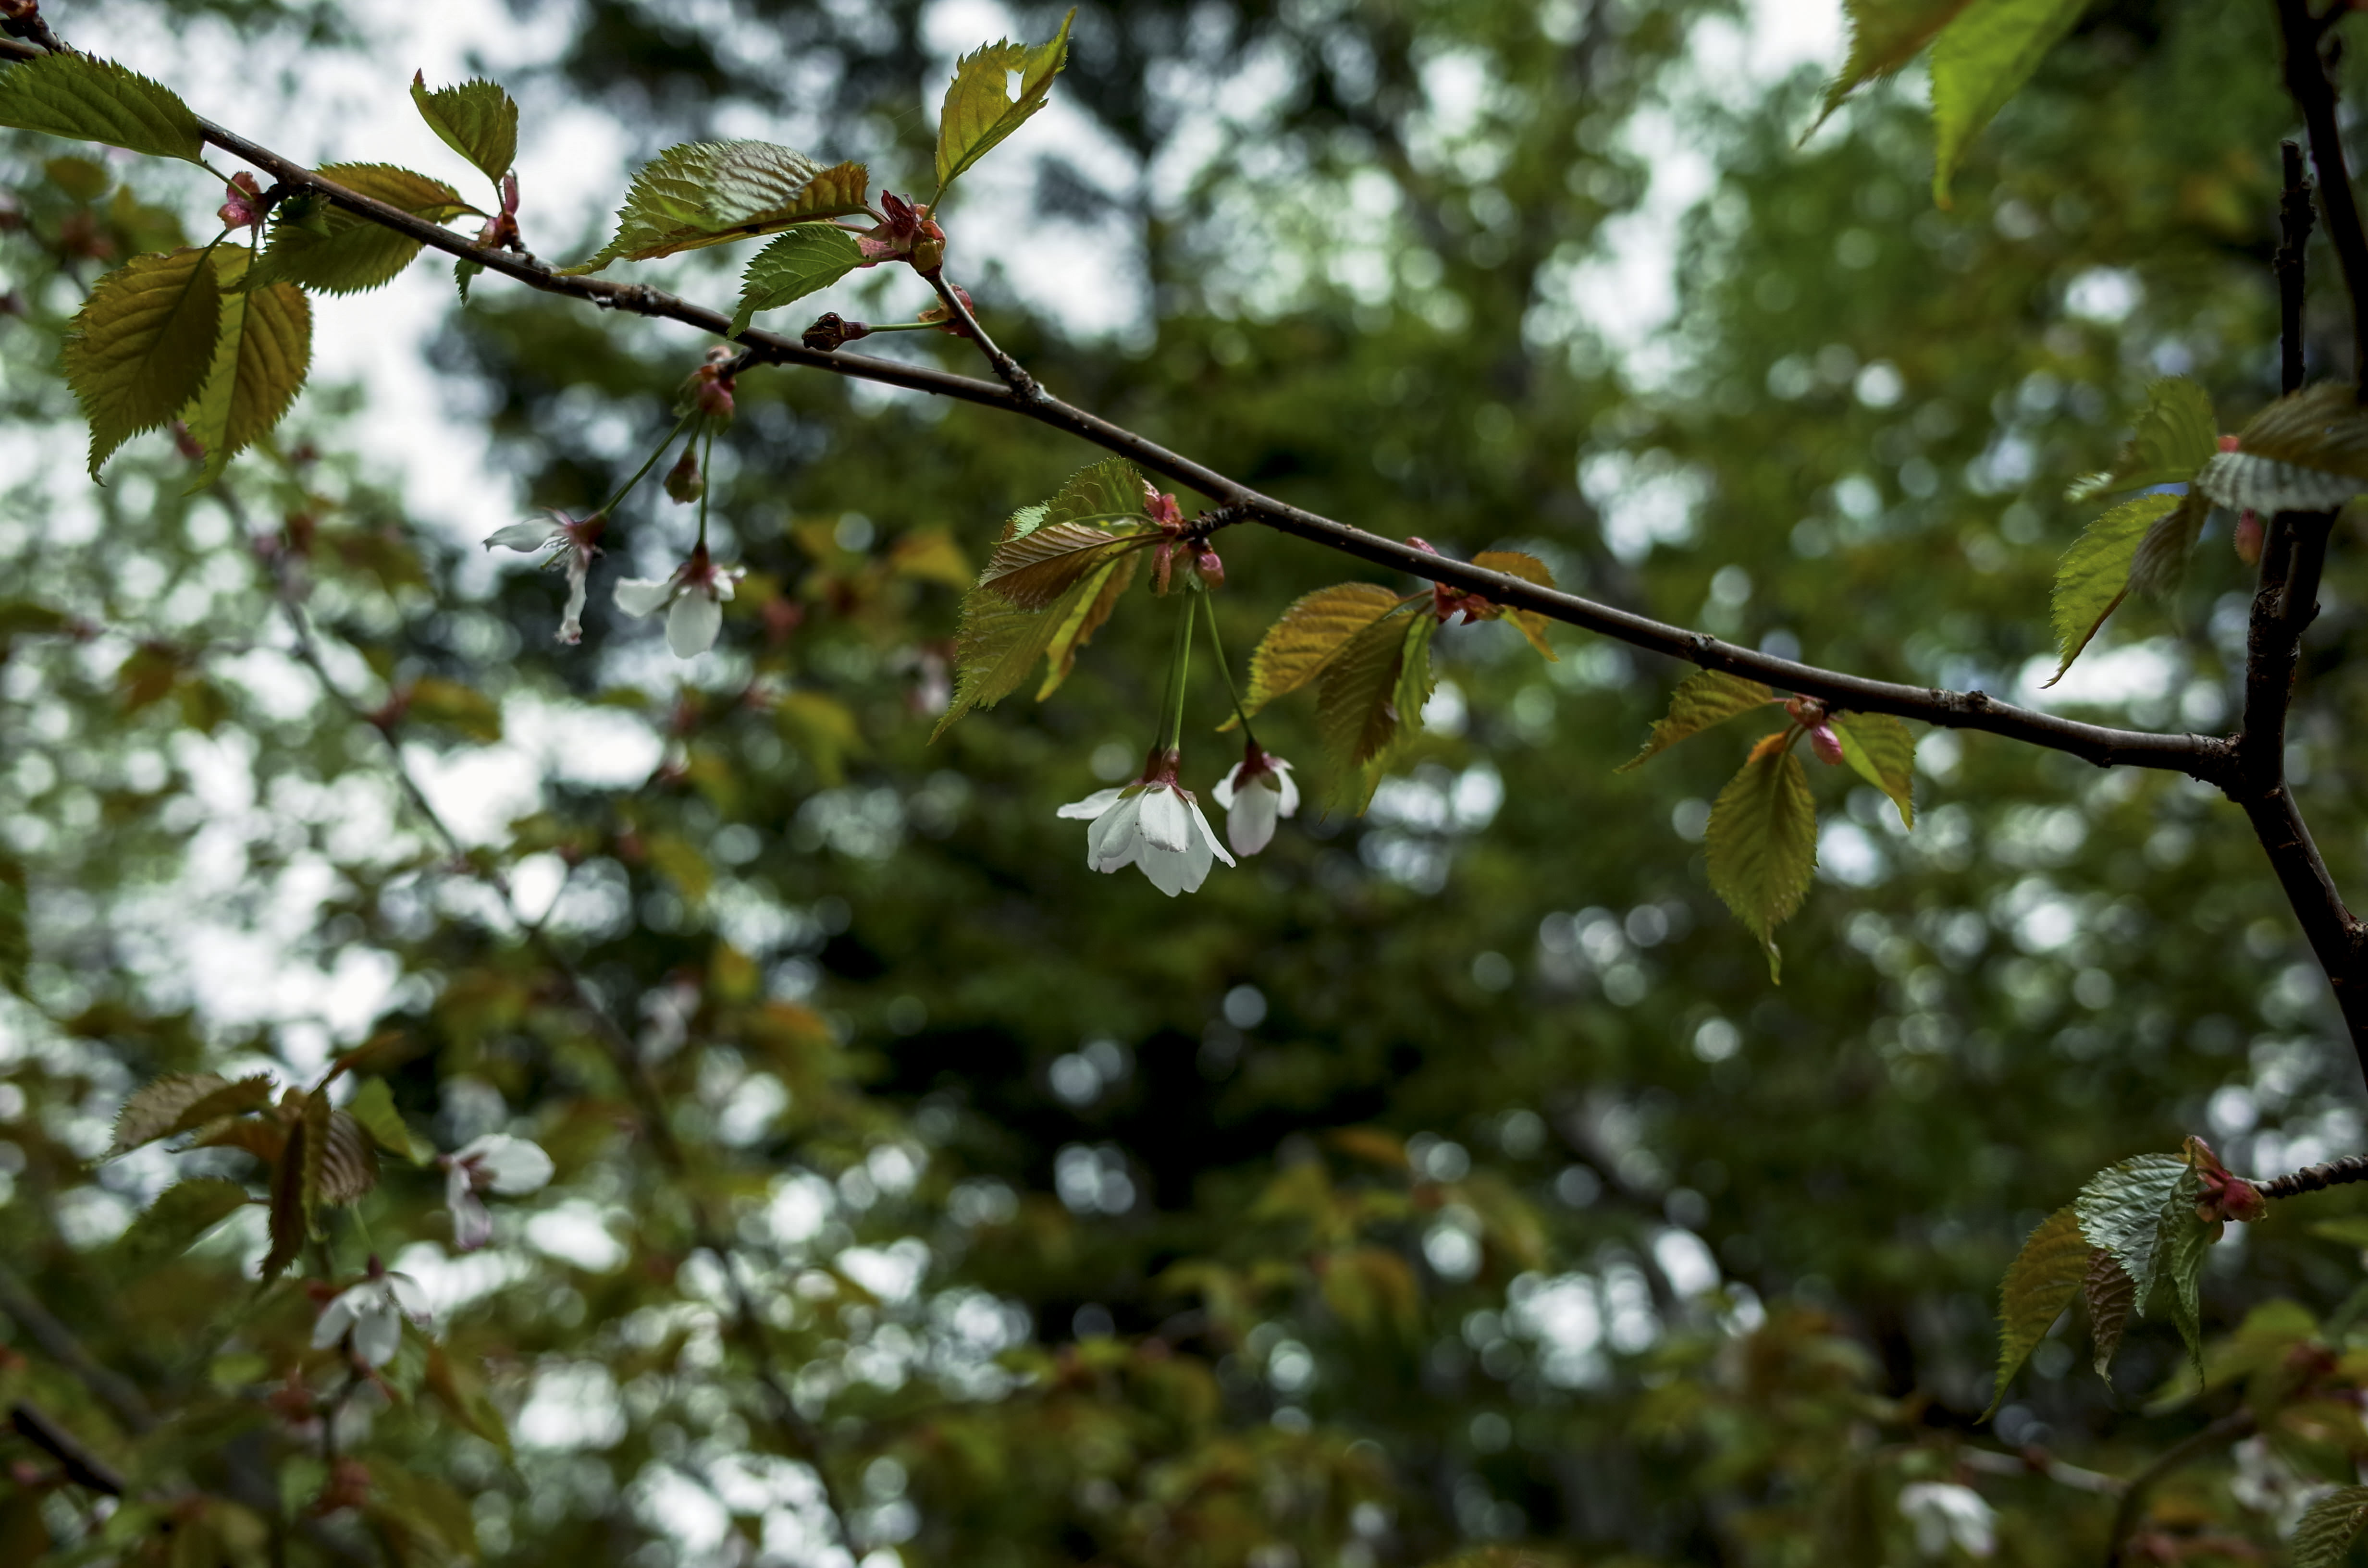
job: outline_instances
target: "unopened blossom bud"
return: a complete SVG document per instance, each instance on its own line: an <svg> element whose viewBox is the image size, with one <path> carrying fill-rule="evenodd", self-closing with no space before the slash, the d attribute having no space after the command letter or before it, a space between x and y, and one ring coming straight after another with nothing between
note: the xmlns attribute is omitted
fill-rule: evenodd
<svg viewBox="0 0 2368 1568"><path fill-rule="evenodd" d="M2188 1162L2202 1187L2195 1210L2200 1221L2215 1226L2229 1219L2250 1223L2266 1216L2268 1206L2266 1198L2254 1184L2226 1170L2205 1142L2192 1136L2186 1140L2185 1150Z"/></svg>
<svg viewBox="0 0 2368 1568"><path fill-rule="evenodd" d="M228 181L226 200L218 210L218 216L225 228L233 230L256 226L263 221L264 211L258 183L251 173L243 171Z"/></svg>
<svg viewBox="0 0 2368 1568"><path fill-rule="evenodd" d="M834 352L846 344L871 335L872 329L865 323L847 320L836 312L825 312L806 328L801 337L805 347L821 352Z"/></svg>
<svg viewBox="0 0 2368 1568"><path fill-rule="evenodd" d="M316 1517L345 1509L363 1507L370 1502L372 1483L371 1474L367 1464L356 1459L341 1458L332 1466L320 1492L307 1510L308 1515Z"/></svg>
<svg viewBox="0 0 2368 1568"><path fill-rule="evenodd" d="M1827 716L1826 706L1819 700L1813 698L1796 696L1787 700L1784 706L1787 713L1794 722L1805 727L1812 727L1823 723Z"/></svg>
<svg viewBox="0 0 2368 1568"><path fill-rule="evenodd" d="M2224 453L2238 450L2240 443L2239 437L2232 434L2223 434L2217 437L2217 450Z"/></svg>
<svg viewBox="0 0 2368 1568"><path fill-rule="evenodd" d="M664 487L669 497L678 503L686 504L698 500L704 492L704 483L695 451L687 446L678 460L665 475Z"/></svg>
<svg viewBox="0 0 2368 1568"><path fill-rule="evenodd" d="M1224 568L1220 555L1203 540L1198 544L1193 559L1193 566L1204 585L1213 587L1222 585L1224 580Z"/></svg>
<svg viewBox="0 0 2368 1568"><path fill-rule="evenodd" d="M1178 547L1177 540L1169 540L1161 542L1154 551L1154 590L1156 595L1164 596L1170 591L1174 556Z"/></svg>
<svg viewBox="0 0 2368 1568"><path fill-rule="evenodd" d="M1821 761L1828 765L1838 765L1843 761L1843 750L1839 736L1828 723L1817 723L1808 727L1806 732L1813 750Z"/></svg>
<svg viewBox="0 0 2368 1568"><path fill-rule="evenodd" d="M720 344L708 351L704 362L684 384L685 404L718 423L727 423L734 414L734 386L733 378L725 372L735 358L735 349Z"/></svg>
<svg viewBox="0 0 2368 1568"><path fill-rule="evenodd" d="M185 422L176 419L171 423L170 429L176 449L182 457L190 461L201 461L207 453L203 444L197 439Z"/></svg>
<svg viewBox="0 0 2368 1568"><path fill-rule="evenodd" d="M2233 547L2240 561L2249 566L2258 564L2262 553L2264 531L2259 514L2248 508L2239 514L2232 537Z"/></svg>

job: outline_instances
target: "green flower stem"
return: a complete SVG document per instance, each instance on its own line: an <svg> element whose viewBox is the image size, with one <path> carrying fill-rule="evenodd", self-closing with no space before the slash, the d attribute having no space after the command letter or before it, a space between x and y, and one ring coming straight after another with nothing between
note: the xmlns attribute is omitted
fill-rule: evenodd
<svg viewBox="0 0 2368 1568"><path fill-rule="evenodd" d="M1210 641L1246 740L1251 745L1256 746L1255 736L1236 683L1231 673L1230 665L1222 648L1212 593L1202 592L1198 597L1206 612Z"/></svg>
<svg viewBox="0 0 2368 1568"><path fill-rule="evenodd" d="M1165 747L1171 752L1179 748L1183 708L1188 681L1191 631L1195 617L1189 598L1178 622L1171 665L1171 684L1167 699Z"/></svg>
<svg viewBox="0 0 2368 1568"><path fill-rule="evenodd" d="M944 323L916 321L906 323L886 324L865 324L869 334L940 329Z"/></svg>
<svg viewBox="0 0 2368 1568"><path fill-rule="evenodd" d="M712 456L714 435L713 426L710 425L704 428L704 445L701 456L700 476L700 483L698 527L698 548L703 551L707 543L709 493L712 488Z"/></svg>
<svg viewBox="0 0 2368 1568"><path fill-rule="evenodd" d="M621 504L655 464L692 419L699 415L695 406L678 419L677 424L654 449L639 469L594 515L608 516Z"/></svg>

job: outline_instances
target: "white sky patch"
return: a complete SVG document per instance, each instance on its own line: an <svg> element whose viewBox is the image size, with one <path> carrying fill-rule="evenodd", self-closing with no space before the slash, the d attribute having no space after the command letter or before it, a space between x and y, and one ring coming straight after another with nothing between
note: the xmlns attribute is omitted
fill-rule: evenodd
<svg viewBox="0 0 2368 1568"><path fill-rule="evenodd" d="M2055 675L2058 661L2053 653L2032 658L2017 674L2015 702L2049 710L2073 705L2115 704L2164 699L2179 682L2182 666L2176 645L2170 639L2159 638L2105 649L2092 645L2053 688L2044 684Z"/></svg>

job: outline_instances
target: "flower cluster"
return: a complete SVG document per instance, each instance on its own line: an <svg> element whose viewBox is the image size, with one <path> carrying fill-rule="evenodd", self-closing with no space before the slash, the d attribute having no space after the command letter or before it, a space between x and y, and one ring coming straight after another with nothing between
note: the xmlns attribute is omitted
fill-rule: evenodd
<svg viewBox="0 0 2368 1568"><path fill-rule="evenodd" d="M1194 794L1178 782L1179 754L1175 750L1154 747L1139 778L1058 808L1059 817L1088 821L1088 868L1110 874L1134 865L1167 895L1198 891L1217 860L1232 868L1238 862L1216 840ZM1262 750L1253 740L1247 744L1245 757L1212 791L1228 813L1227 835L1235 851L1245 856L1259 853L1270 842L1279 820L1294 814L1300 799L1287 762Z"/></svg>

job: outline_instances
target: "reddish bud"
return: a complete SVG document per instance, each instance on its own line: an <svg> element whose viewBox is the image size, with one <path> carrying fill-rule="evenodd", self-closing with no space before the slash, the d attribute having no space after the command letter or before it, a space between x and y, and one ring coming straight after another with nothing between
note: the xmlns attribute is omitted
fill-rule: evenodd
<svg viewBox="0 0 2368 1568"><path fill-rule="evenodd" d="M1843 750L1839 736L1830 725L1820 722L1808 727L1806 732L1813 750L1821 761L1828 765L1839 765L1843 760Z"/></svg>
<svg viewBox="0 0 2368 1568"><path fill-rule="evenodd" d="M698 500L704 494L704 483L695 451L687 446L678 460L665 476L664 486L666 494L677 503L686 504Z"/></svg>
<svg viewBox="0 0 2368 1568"><path fill-rule="evenodd" d="M2258 565L2262 552L2264 531L2260 517L2255 511L2248 509L2240 512L2232 537L2232 542L2236 554L2248 566Z"/></svg>
<svg viewBox="0 0 2368 1568"><path fill-rule="evenodd" d="M2267 1215L2267 1199L2253 1184L2227 1171L2203 1140L2191 1136L2186 1140L2185 1153L2203 1187L2196 1207L2198 1219L2214 1226L2229 1220L2250 1223Z"/></svg>
<svg viewBox="0 0 2368 1568"><path fill-rule="evenodd" d="M183 458L192 462L202 461L206 456L206 448L191 433L185 422L177 419L171 422L170 429L176 449Z"/></svg>
<svg viewBox="0 0 2368 1568"><path fill-rule="evenodd" d="M942 303L920 313L917 320L937 324L938 330L951 335L962 336L968 335L952 318L951 312ZM965 310L975 318L975 307L966 290L955 284L950 290L960 301Z"/></svg>
<svg viewBox="0 0 2368 1568"><path fill-rule="evenodd" d="M1794 722L1805 727L1812 727L1825 723L1828 711L1820 700L1811 698L1797 696L1787 700L1784 706L1787 713Z"/></svg>
<svg viewBox="0 0 2368 1568"><path fill-rule="evenodd" d="M258 184L252 173L243 171L232 178L227 185L227 199L218 210L218 216L225 228L233 230L257 226L262 222L265 210Z"/></svg>
<svg viewBox="0 0 2368 1568"><path fill-rule="evenodd" d="M1193 558L1193 566L1204 585L1212 587L1222 585L1224 580L1224 569L1220 555L1203 540L1199 545Z"/></svg>
<svg viewBox="0 0 2368 1568"><path fill-rule="evenodd" d="M2239 437L2232 434L2223 434L2217 437L2217 450L2224 453L2237 451L2239 448Z"/></svg>
<svg viewBox="0 0 2368 1568"><path fill-rule="evenodd" d="M802 335L803 346L820 352L834 352L846 344L870 335L872 330L866 323L847 321L836 312L826 312L807 327Z"/></svg>
<svg viewBox="0 0 2368 1568"><path fill-rule="evenodd" d="M1179 508L1174 494L1160 493L1146 481L1144 485L1146 514L1155 526L1172 536L1180 534L1185 527Z"/></svg>
<svg viewBox="0 0 2368 1568"><path fill-rule="evenodd" d="M1154 580L1156 595L1163 596L1169 592L1174 556L1178 548L1178 542L1172 540L1164 540L1156 548L1154 557Z"/></svg>

